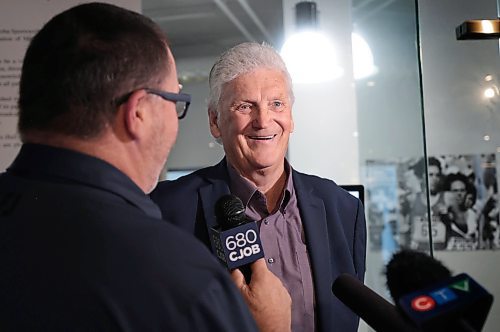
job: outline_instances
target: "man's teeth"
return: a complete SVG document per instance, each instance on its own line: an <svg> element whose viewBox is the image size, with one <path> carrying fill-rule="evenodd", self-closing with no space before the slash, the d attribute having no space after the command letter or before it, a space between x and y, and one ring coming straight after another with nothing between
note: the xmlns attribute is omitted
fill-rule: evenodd
<svg viewBox="0 0 500 332"><path fill-rule="evenodd" d="M249 138L257 140L268 140L272 139L277 135L270 135L268 136L249 136Z"/></svg>

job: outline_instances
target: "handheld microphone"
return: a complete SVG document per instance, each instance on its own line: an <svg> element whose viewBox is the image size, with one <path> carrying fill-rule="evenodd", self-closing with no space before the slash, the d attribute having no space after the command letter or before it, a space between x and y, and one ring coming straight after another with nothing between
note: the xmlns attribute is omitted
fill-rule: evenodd
<svg viewBox="0 0 500 332"><path fill-rule="evenodd" d="M467 274L460 274L451 278L451 272L437 260L423 253L410 250L403 250L392 257L386 268L387 284L392 297L406 317L410 319L414 324L424 331L441 331L445 330L466 332L481 331L493 301L493 296L489 293Z"/></svg>
<svg viewBox="0 0 500 332"><path fill-rule="evenodd" d="M406 320L395 306L366 286L354 276L347 274L341 274L334 282L332 286L332 290L335 295L341 301L376 331L383 332L415 332L420 331Z"/></svg>
<svg viewBox="0 0 500 332"><path fill-rule="evenodd" d="M259 231L256 223L248 219L245 214L245 208L242 202L237 196L231 195L224 195L215 203L215 213L218 226L211 228L211 240L213 251L222 263L230 270L238 268L241 270L247 282L250 282L251 271L249 265L258 259L263 258L264 254L259 235Z"/></svg>

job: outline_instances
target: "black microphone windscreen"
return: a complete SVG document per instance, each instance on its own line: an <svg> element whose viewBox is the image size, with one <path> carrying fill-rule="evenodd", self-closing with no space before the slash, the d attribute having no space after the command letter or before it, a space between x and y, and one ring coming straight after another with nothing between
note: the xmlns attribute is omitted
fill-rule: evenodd
<svg viewBox="0 0 500 332"><path fill-rule="evenodd" d="M401 296L426 287L450 277L451 273L449 269L444 266L441 262L424 253L408 249L404 249L394 254L386 267L387 288L389 289L391 296L396 303Z"/></svg>
<svg viewBox="0 0 500 332"><path fill-rule="evenodd" d="M424 253L406 249L394 254L386 268L387 285L398 309L419 328L429 332L448 331L464 332L481 331L493 301L493 296L489 293L471 277L464 273L451 277L451 272L439 261Z"/></svg>
<svg viewBox="0 0 500 332"><path fill-rule="evenodd" d="M245 208L240 198L234 195L227 194L219 198L215 205L215 215L217 219L219 226L224 230L237 226L246 222Z"/></svg>
<svg viewBox="0 0 500 332"><path fill-rule="evenodd" d="M335 281L332 286L332 291L337 297L341 301L376 331L387 332L402 332L400 331L414 332L419 331L407 322L402 316L395 306L376 293L366 286L354 276L347 274L341 274Z"/></svg>

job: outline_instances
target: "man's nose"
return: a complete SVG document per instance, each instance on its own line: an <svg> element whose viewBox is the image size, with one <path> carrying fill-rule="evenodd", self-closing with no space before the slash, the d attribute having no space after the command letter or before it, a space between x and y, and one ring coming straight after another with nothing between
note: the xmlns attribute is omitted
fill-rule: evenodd
<svg viewBox="0 0 500 332"><path fill-rule="evenodd" d="M272 117L271 111L265 106L260 106L255 109L253 121L253 126L257 128L263 128L267 126Z"/></svg>

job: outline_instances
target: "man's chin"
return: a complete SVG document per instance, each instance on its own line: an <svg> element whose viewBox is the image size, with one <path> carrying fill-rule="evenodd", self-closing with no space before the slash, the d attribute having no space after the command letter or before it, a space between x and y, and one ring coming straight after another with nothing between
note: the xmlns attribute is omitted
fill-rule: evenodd
<svg viewBox="0 0 500 332"><path fill-rule="evenodd" d="M281 161L265 159L256 159L258 160L253 160L251 163L252 168L255 170L266 170L276 168L282 166L283 164Z"/></svg>

